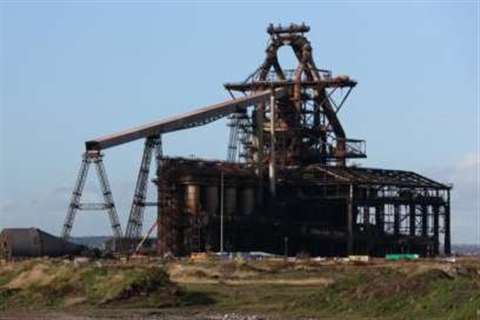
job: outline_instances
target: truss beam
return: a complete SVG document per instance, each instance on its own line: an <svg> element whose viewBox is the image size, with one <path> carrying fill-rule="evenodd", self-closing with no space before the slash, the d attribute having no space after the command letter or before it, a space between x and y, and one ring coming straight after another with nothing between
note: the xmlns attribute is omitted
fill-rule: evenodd
<svg viewBox="0 0 480 320"><path fill-rule="evenodd" d="M269 100L271 91L269 90L259 92L244 97L233 99L198 109L187 113L162 120L114 134L102 137L86 142L86 149L98 151L140 139L161 134L185 129L203 125L219 119L244 109L252 105ZM284 88L279 88L274 91L276 98L284 96L287 90Z"/></svg>

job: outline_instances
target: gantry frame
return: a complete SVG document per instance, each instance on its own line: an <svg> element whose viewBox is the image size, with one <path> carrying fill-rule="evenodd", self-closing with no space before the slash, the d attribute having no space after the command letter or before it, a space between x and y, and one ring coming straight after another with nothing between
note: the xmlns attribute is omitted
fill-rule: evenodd
<svg viewBox="0 0 480 320"><path fill-rule="evenodd" d="M107 210L109 215L114 238L119 238L123 237L111 190L102 159L103 155L100 151L120 145L142 139L146 140L133 200L127 225L125 237L130 238L139 238L142 233L144 207L149 204L145 202L147 189L148 175L152 152L156 150L157 167L162 156L161 143L161 135L172 132L204 125L234 113L240 112L248 107L267 101L273 95L275 99L283 96L286 92L282 87L274 90L266 90L244 97L231 99L220 103L200 108L184 114L137 127L110 135L87 141L85 145L86 149L72 195L63 227L62 236L69 239L78 210ZM89 167L93 163L96 167L104 198L106 203L93 205L80 203Z"/></svg>

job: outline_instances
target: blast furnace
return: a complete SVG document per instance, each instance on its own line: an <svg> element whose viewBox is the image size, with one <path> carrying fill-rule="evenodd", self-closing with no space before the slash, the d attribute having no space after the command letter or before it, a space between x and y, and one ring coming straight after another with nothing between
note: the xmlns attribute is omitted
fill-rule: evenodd
<svg viewBox="0 0 480 320"><path fill-rule="evenodd" d="M318 68L313 59L312 47L306 36L310 29L307 25L291 25L286 27L270 25L267 29L269 41L264 62L243 81L224 85L232 99L176 116L88 141L63 228L63 238L69 238L77 210L107 210L115 242L121 247L133 250L142 239L144 209L148 206L156 206L159 219L146 235L157 225L158 235L157 251L161 255L171 254L179 256L201 251L263 251L293 255L302 254L333 256L352 254L383 255L390 252L407 252L430 256L439 254L442 242L444 254L450 254L450 187L413 172L359 167L348 162L366 157L365 140L348 138L338 115L357 82L347 76L334 76L331 71ZM226 161L174 158L163 156L161 136L165 134L207 124L224 117L229 117L230 135ZM103 162L103 150L144 138L145 145L125 235L122 231ZM90 165L96 166L104 203L80 203ZM157 168L155 182L158 193L158 202L146 202L150 163L152 158L156 159ZM281 47L290 47L298 64L292 69L282 67L276 54Z"/></svg>
<svg viewBox="0 0 480 320"><path fill-rule="evenodd" d="M260 101L249 108L240 109L229 116L230 136L227 161L212 161L163 157L155 180L158 187L158 249L160 254L186 255L192 252L223 249L229 251L246 251L259 250L276 253L301 254L332 256L351 254L383 255L390 252L414 252L425 256L439 254L442 239L445 254L450 254L450 187L412 172L359 167L346 163L351 159L366 158L365 141L348 138L337 115L357 82L346 76L333 76L329 70L319 69L314 62L311 44L306 37L309 27L304 25L276 26L270 25L267 30L270 38L264 62L245 81L223 85L232 96L236 93L248 96L270 91L270 99ZM298 63L295 69L285 69L279 63L277 52L283 46L291 47Z"/></svg>

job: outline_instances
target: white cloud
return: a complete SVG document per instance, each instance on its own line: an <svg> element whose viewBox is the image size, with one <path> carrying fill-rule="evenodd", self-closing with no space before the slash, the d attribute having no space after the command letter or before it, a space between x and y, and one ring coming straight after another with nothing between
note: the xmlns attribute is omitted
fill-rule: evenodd
<svg viewBox="0 0 480 320"><path fill-rule="evenodd" d="M452 221L452 238L454 243L471 243L480 244L480 152L465 154L456 164L452 165L439 166L425 170L427 175L439 181L449 183L453 183L453 188L451 193Z"/></svg>

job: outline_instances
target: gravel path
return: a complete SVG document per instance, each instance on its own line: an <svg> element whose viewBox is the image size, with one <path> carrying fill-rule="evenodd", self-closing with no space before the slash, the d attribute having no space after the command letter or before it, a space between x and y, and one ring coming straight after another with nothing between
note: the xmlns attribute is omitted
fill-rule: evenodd
<svg viewBox="0 0 480 320"><path fill-rule="evenodd" d="M171 320L256 320L271 320L271 318L259 315L242 315L234 313L222 314L176 314L171 312L155 311L148 311L142 310L137 311L133 310L101 311L96 311L85 314L74 312L34 312L36 311L5 313L0 313L0 320L89 320L93 319L98 320L122 320L126 319L137 320L162 320L166 319Z"/></svg>

